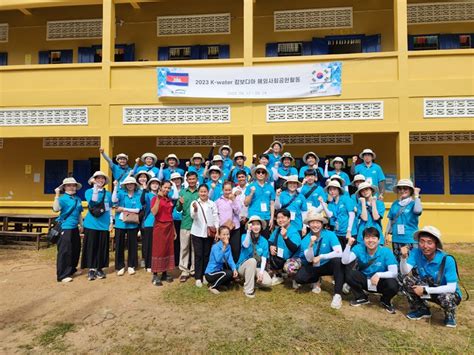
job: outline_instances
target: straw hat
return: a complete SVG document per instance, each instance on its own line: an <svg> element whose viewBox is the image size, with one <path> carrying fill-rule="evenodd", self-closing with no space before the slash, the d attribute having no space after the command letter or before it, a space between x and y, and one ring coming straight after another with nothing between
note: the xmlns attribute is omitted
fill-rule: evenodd
<svg viewBox="0 0 474 355"><path fill-rule="evenodd" d="M334 168L334 163L338 162L342 163L342 167L345 168L346 164L343 158L339 157L337 157L333 159L330 164L331 167Z"/></svg>
<svg viewBox="0 0 474 355"><path fill-rule="evenodd" d="M393 188L393 192L396 193L397 193L397 188L400 187L409 187L411 190L412 195L414 192L414 186L413 182L409 179L400 179L397 183Z"/></svg>
<svg viewBox="0 0 474 355"><path fill-rule="evenodd" d="M180 160L178 158L175 154L169 154L165 159L165 163L168 164L168 160L170 159L174 159L176 160L178 165L180 164Z"/></svg>
<svg viewBox="0 0 474 355"><path fill-rule="evenodd" d="M341 186L344 186L345 184L345 182L343 178L337 174L335 174L331 176L327 181L338 181Z"/></svg>
<svg viewBox="0 0 474 355"><path fill-rule="evenodd" d="M281 161L282 161L286 158L288 158L292 161L294 161L294 159L291 154L292 153L286 152L284 153L283 153L281 157Z"/></svg>
<svg viewBox="0 0 474 355"><path fill-rule="evenodd" d="M249 226L252 222L256 221L260 222L261 226L263 231L266 227L266 221L262 220L259 216L255 215L250 217L247 223Z"/></svg>
<svg viewBox="0 0 474 355"><path fill-rule="evenodd" d="M361 174L356 174L358 175L355 175L351 184L352 185L354 186L355 184L355 182L360 181L365 182L366 180L365 176Z"/></svg>
<svg viewBox="0 0 474 355"><path fill-rule="evenodd" d="M302 159L305 164L307 164L307 162L306 162L308 157L311 156L315 157L316 161L316 165L318 164L320 159L319 158L316 153L315 153L311 151L312 152L308 152L304 154Z"/></svg>
<svg viewBox="0 0 474 355"><path fill-rule="evenodd" d="M214 156L211 163L215 163L215 162L219 161L223 162L223 159L221 155L214 155Z"/></svg>
<svg viewBox="0 0 474 355"><path fill-rule="evenodd" d="M368 182L362 182L359 186L356 192L356 196L359 197L360 197L360 193L363 189L370 188L372 189L374 195L378 193L378 189L377 187L373 185Z"/></svg>
<svg viewBox="0 0 474 355"><path fill-rule="evenodd" d="M317 213L315 209L310 209L310 210L307 214L306 218L304 220L304 224L308 224L312 221L316 220L322 222L323 224L327 224L328 223L328 219L322 214L321 213Z"/></svg>
<svg viewBox="0 0 474 355"><path fill-rule="evenodd" d="M363 159L363 155L367 154L371 154L373 157L373 159L376 159L376 154L370 149L367 148L365 149L359 154L359 158Z"/></svg>
<svg viewBox="0 0 474 355"><path fill-rule="evenodd" d="M339 182L335 180L331 180L324 189L326 193L327 193L330 187L334 187L339 189L340 190L340 194L344 194L344 190L341 186Z"/></svg>
<svg viewBox="0 0 474 355"><path fill-rule="evenodd" d="M64 179L63 180L62 184L58 187L61 191L64 191L64 185L69 184L75 184L78 190L82 188L82 184L76 181L74 177L68 177Z"/></svg>
<svg viewBox="0 0 474 355"><path fill-rule="evenodd" d="M89 185L93 185L94 182L96 177L101 176L105 177L105 181L104 186L110 183L110 179L109 178L104 172L100 171L96 171L90 179L89 177L88 183Z"/></svg>
<svg viewBox="0 0 474 355"><path fill-rule="evenodd" d="M115 159L117 160L121 158L123 158L127 160L128 162L129 158L128 155L124 154L125 153L121 153L115 156L117 157Z"/></svg>
<svg viewBox="0 0 474 355"><path fill-rule="evenodd" d="M235 161L236 159L240 157L244 159L245 162L247 159L247 157L241 152L236 152L234 155L234 156L233 160Z"/></svg>
<svg viewBox="0 0 474 355"><path fill-rule="evenodd" d="M144 153L141 157L141 161L144 162L147 157L151 157L153 160L153 165L155 165L157 161L158 160L156 155L152 153L148 152L146 153Z"/></svg>
<svg viewBox="0 0 474 355"><path fill-rule="evenodd" d="M135 179L138 180L138 177L143 174L145 174L147 176L147 180L149 180L153 177L152 174L144 170L137 172L134 176Z"/></svg>
<svg viewBox="0 0 474 355"><path fill-rule="evenodd" d="M303 184L298 180L298 176L296 175L291 175L285 178L286 180L283 184L283 186L288 186L286 185L290 182L294 182L298 184L298 188L299 187Z"/></svg>
<svg viewBox="0 0 474 355"><path fill-rule="evenodd" d="M219 172L220 175L222 175L222 171L217 165L213 165L208 169L207 176L208 177L210 177L210 173L213 171L215 171Z"/></svg>
<svg viewBox="0 0 474 355"><path fill-rule="evenodd" d="M420 234L428 234L437 239L439 245L439 249L443 249L443 246L441 236L441 232L436 228L432 226L426 226L414 233L414 239L418 241L419 239Z"/></svg>
<svg viewBox="0 0 474 355"><path fill-rule="evenodd" d="M129 176L123 180L120 184L122 186L124 186L128 184L134 184L138 187L139 185L134 177Z"/></svg>
<svg viewBox="0 0 474 355"><path fill-rule="evenodd" d="M257 165L254 169L253 169L251 173L254 180L256 179L256 175L255 174L257 170L263 170L265 171L267 176L268 176L268 171L266 166L262 164Z"/></svg>
<svg viewBox="0 0 474 355"><path fill-rule="evenodd" d="M228 149L229 151L229 155L232 155L233 150L232 149L229 145L222 145L218 150L218 152L221 156L222 154L222 150L224 149Z"/></svg>
<svg viewBox="0 0 474 355"><path fill-rule="evenodd" d="M191 158L191 161L194 161L194 159L201 159L203 161L204 159L201 153L196 152L196 154L195 152Z"/></svg>
<svg viewBox="0 0 474 355"><path fill-rule="evenodd" d="M175 172L170 175L170 180L173 180L179 178L180 178L182 182L184 179L179 172Z"/></svg>
<svg viewBox="0 0 474 355"><path fill-rule="evenodd" d="M161 184L160 180L156 177L152 177L147 183L147 187L148 189L150 188L150 184L155 181L158 182L159 185L161 185Z"/></svg>
<svg viewBox="0 0 474 355"><path fill-rule="evenodd" d="M270 148L274 148L272 147L276 144L280 146L280 149L283 149L283 143L282 143L279 141L276 140L272 142L270 146Z"/></svg>

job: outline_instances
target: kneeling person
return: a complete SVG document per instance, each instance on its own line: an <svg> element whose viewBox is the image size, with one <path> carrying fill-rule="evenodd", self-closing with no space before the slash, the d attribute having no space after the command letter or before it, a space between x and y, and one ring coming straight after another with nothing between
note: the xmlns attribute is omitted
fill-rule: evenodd
<svg viewBox="0 0 474 355"><path fill-rule="evenodd" d="M391 302L392 298L398 293L397 270L397 263L395 257L390 249L379 245L380 235L378 230L372 226L363 231L363 244L359 244L350 250L356 239L351 237L343 253L342 262L345 266L356 260L357 269L346 269L346 281L350 287L355 299L350 302L351 306L358 306L369 303L366 292L370 292L381 293L380 303L389 313L394 314L395 310Z"/></svg>

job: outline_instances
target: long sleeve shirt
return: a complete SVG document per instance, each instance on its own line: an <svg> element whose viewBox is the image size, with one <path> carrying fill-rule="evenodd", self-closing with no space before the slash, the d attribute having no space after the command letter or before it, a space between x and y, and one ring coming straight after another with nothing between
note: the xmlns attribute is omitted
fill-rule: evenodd
<svg viewBox="0 0 474 355"><path fill-rule="evenodd" d="M208 237L207 228L209 226L213 226L217 229L219 226L219 222L218 211L215 203L211 200L203 201L199 199L195 202L198 204L197 211L194 210L193 203L190 204L190 215L193 221L191 229L191 234L198 237L206 238ZM204 216L203 211L205 214L205 219Z"/></svg>
<svg viewBox="0 0 474 355"><path fill-rule="evenodd" d="M225 198L226 197L222 196L215 202L216 204L219 216L219 225L224 225L227 221L231 220L236 228L233 229L240 229L240 206L239 202L236 197L233 201Z"/></svg>

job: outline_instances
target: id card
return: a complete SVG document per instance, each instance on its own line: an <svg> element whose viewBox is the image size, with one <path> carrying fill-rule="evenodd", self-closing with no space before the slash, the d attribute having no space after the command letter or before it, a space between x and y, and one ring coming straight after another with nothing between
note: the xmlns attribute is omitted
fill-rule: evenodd
<svg viewBox="0 0 474 355"><path fill-rule="evenodd" d="M308 202L306 203L307 207L308 212L312 207L312 203L310 202Z"/></svg>
<svg viewBox="0 0 474 355"><path fill-rule="evenodd" d="M105 209L105 211L109 211L110 210L110 206L109 203L104 203Z"/></svg>
<svg viewBox="0 0 474 355"><path fill-rule="evenodd" d="M268 205L264 202L262 202L261 205L261 212L266 212L268 211L267 206Z"/></svg>
<svg viewBox="0 0 474 355"><path fill-rule="evenodd" d="M337 220L335 223L335 231L339 231L339 224Z"/></svg>
<svg viewBox="0 0 474 355"><path fill-rule="evenodd" d="M277 248L277 256L283 258L284 250L283 248Z"/></svg>
<svg viewBox="0 0 474 355"><path fill-rule="evenodd" d="M372 178L371 177L367 177L366 179L366 183L368 183L372 185Z"/></svg>
<svg viewBox="0 0 474 355"><path fill-rule="evenodd" d="M294 212L290 212L290 218L293 222L294 221L296 217L296 213Z"/></svg>
<svg viewBox="0 0 474 355"><path fill-rule="evenodd" d="M377 290L377 286L372 284L371 279L367 279L368 291L376 292Z"/></svg>
<svg viewBox="0 0 474 355"><path fill-rule="evenodd" d="M397 234L400 235L404 235L405 233L405 225L403 224L398 224L397 227Z"/></svg>

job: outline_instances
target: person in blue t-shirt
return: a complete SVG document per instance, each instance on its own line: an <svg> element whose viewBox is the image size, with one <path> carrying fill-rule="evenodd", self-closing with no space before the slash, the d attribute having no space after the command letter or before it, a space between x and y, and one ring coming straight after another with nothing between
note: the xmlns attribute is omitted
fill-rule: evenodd
<svg viewBox="0 0 474 355"><path fill-rule="evenodd" d="M190 162L187 162L187 171L189 172L193 171L197 174L198 178L198 182L200 185L204 183L205 177L205 169L202 165L204 160L202 154L200 153L194 153L190 160Z"/></svg>
<svg viewBox="0 0 474 355"><path fill-rule="evenodd" d="M397 260L400 261L400 253L401 247L407 246L410 251L418 245L414 239L414 234L418 229L419 217L422 213L422 206L420 198L420 188L414 187L413 182L409 179L400 179L393 190L397 194L398 199L392 203L388 216L389 221L386 230L386 238L391 234L392 248Z"/></svg>
<svg viewBox="0 0 474 355"><path fill-rule="evenodd" d="M157 162L158 159L156 155L152 153L148 152L142 155L141 158L136 158L135 162L136 162L134 167L130 176L135 176L137 172L144 171L148 172L151 176L152 177L158 177L159 171L159 169L155 166ZM145 164L141 166L138 165L141 160Z"/></svg>
<svg viewBox="0 0 474 355"><path fill-rule="evenodd" d="M270 250L270 258L269 263L270 269L273 273L272 282L272 286L273 286L283 283L282 271L285 267L286 262L297 252L301 242L301 237L298 230L291 225L291 213L286 209L281 209L276 212L276 218L277 226L269 238Z"/></svg>
<svg viewBox="0 0 474 355"><path fill-rule="evenodd" d="M164 163L160 163L160 168L158 176L159 181L170 181L171 175L174 173L178 173L182 176L184 176L184 170L180 168L179 167L180 162L178 158L175 154L169 154L165 159ZM165 169L165 165L167 166Z"/></svg>
<svg viewBox="0 0 474 355"><path fill-rule="evenodd" d="M456 310L462 299L462 294L459 287L459 280L456 261L453 256L448 255L443 249L441 234L437 228L431 226L427 226L415 232L414 237L420 247L411 250L408 256L408 247L405 246L401 248L401 256L400 271L403 276L403 284L402 289L407 298L412 310L406 317L412 320L418 320L424 318L431 318L431 313L427 301L436 303L441 306L445 314L444 325L452 328L456 327Z"/></svg>
<svg viewBox="0 0 474 355"><path fill-rule="evenodd" d="M277 162L277 166L273 167L272 170L273 177L275 181L275 186L274 184L275 189L282 188L285 181L288 177L294 175L298 175L298 171L293 165L294 159L289 152L285 152L281 157L281 164Z"/></svg>
<svg viewBox="0 0 474 355"><path fill-rule="evenodd" d="M222 173L221 169L217 166L214 165L209 168L207 176L208 178L206 185L208 186L209 194L209 198L212 202L217 200L222 196L223 192L223 184L221 179L222 177Z"/></svg>
<svg viewBox="0 0 474 355"><path fill-rule="evenodd" d="M280 163L281 157L281 153L283 150L283 143L282 143L278 141L274 141L270 146L264 153L264 154L268 154L269 158L268 170L269 169L273 169L276 165L276 163Z"/></svg>
<svg viewBox="0 0 474 355"><path fill-rule="evenodd" d="M117 180L121 182L129 175L132 170L128 164L129 157L123 153L118 154L115 158L117 164L115 164L111 158L106 154L103 148L98 149L105 160L106 160L112 172L113 180Z"/></svg>
<svg viewBox="0 0 474 355"><path fill-rule="evenodd" d="M319 198L321 197L325 202L327 199L327 195L323 188L318 184L318 175L315 169L309 169L304 172L305 177L302 182L302 186L299 191L305 197L306 201L307 208L308 212L311 208L318 208L320 205Z"/></svg>
<svg viewBox="0 0 474 355"><path fill-rule="evenodd" d="M244 164L247 159L247 157L241 152L236 152L234 155L234 164L235 164L231 169L228 174L227 179L235 184L238 182L237 177L237 173L242 170L246 172L250 176L251 172L250 168L244 165Z"/></svg>
<svg viewBox="0 0 474 355"><path fill-rule="evenodd" d="M381 246L379 241L380 237L379 231L375 227L370 227L364 230L363 237L364 235L363 243L359 244L352 248L355 239L350 237L342 256L342 263L346 266L356 261L356 268L346 267L346 281L349 285L354 298L350 303L351 306L358 306L370 303L366 292L381 293L380 303L387 312L393 314L396 312L391 300L398 292L399 287L397 280L398 267L397 262L391 250L388 248Z"/></svg>
<svg viewBox="0 0 474 355"><path fill-rule="evenodd" d="M365 149L359 154L359 158L363 160L363 164L357 164L358 159L356 155L353 158L353 163L351 167L351 175L361 174L365 176L367 182L375 186L379 189L379 193L378 198L382 200L384 196L385 190L385 176L381 167L373 161L376 159L376 154L370 149Z"/></svg>
<svg viewBox="0 0 474 355"><path fill-rule="evenodd" d="M53 204L53 211L60 213L56 221L61 224L62 231L57 242L57 282L69 282L73 280L72 277L77 271L77 266L79 261L81 245L80 234L83 228L83 222L81 214L83 210L81 199L76 194L77 190L81 189L82 185L76 181L72 176L64 179L61 185L55 189L55 196Z"/></svg>
<svg viewBox="0 0 474 355"><path fill-rule="evenodd" d="M118 188L118 182L114 180L114 188L112 196L112 201L116 207L115 224L115 268L119 277L125 274L125 260L124 256L125 250L125 241L127 241L128 257L127 263L128 265L128 274L131 275L135 274L135 270L138 265L138 243L137 238L139 227L139 213L142 208L141 199L141 195L138 184L134 177L127 177L120 185L120 191Z"/></svg>
<svg viewBox="0 0 474 355"><path fill-rule="evenodd" d="M365 182L365 176L361 175L362 174L358 174L356 175L355 175L351 184L351 185L355 187L356 189L357 190L360 184L364 182ZM354 206L356 206L358 202L358 198L356 192L354 192L354 193L350 195L350 197L353 202Z"/></svg>
<svg viewBox="0 0 474 355"><path fill-rule="evenodd" d="M337 175L341 177L344 181L344 187L347 193L348 191L349 193L348 186L349 186L351 182L348 174L341 169L345 168L346 164L344 160L340 157L335 157L330 163L329 159L326 159L325 162L324 177L327 178L334 176L332 175ZM329 171L328 170L328 166L329 166L335 170Z"/></svg>
<svg viewBox="0 0 474 355"><path fill-rule="evenodd" d="M342 252L342 248L336 235L331 231L323 228L329 222L323 215L311 210L305 219L304 223L308 225L310 229L309 233L304 237L299 248L298 255L304 264L295 276L294 280L297 285L312 283L314 292L319 294L320 290L314 288L318 283L321 276L333 276L335 281L334 294L331 307L335 309L341 308L342 304L342 291L344 280L344 271L341 262Z"/></svg>
<svg viewBox="0 0 474 355"><path fill-rule="evenodd" d="M379 231L380 239L380 244L384 246L384 241L382 229L382 221L385 211L385 205L382 201L377 199L375 196L377 192L376 187L366 182L360 184L356 193L358 197L358 202L356 207L357 211L356 218L357 216L357 243L363 243L363 233L366 228L373 227Z"/></svg>
<svg viewBox="0 0 474 355"><path fill-rule="evenodd" d="M283 185L284 191L280 189L276 190L275 209L287 209L291 215L291 225L299 231L303 237L306 233L306 227L302 225L304 216L308 210L304 195L298 192L298 188L303 184L298 180L298 176L294 175L295 176L289 176Z"/></svg>
<svg viewBox="0 0 474 355"><path fill-rule="evenodd" d="M299 174L299 178L300 180L304 179L305 175L306 170L314 170L316 171L318 176L322 179L323 175L323 171L321 167L318 167L319 160L320 160L316 153L312 152L308 152L303 155L303 156L302 160L305 165L306 163L306 165L300 168Z"/></svg>
<svg viewBox="0 0 474 355"><path fill-rule="evenodd" d="M223 163L223 165L222 170L228 172L233 168L234 163L233 159L231 159L232 152L232 148L228 145L222 145L218 150L218 154L222 157Z"/></svg>
<svg viewBox="0 0 474 355"><path fill-rule="evenodd" d="M113 227L113 220L111 212L112 205L111 194L105 187L109 183L109 179L106 174L100 171L96 171L88 182L92 187L85 192L85 198L89 206L89 210L84 220L84 235L81 265L81 269L89 269L88 276L88 280L103 279L107 277L102 268L108 268L109 264L109 240L110 232Z"/></svg>

